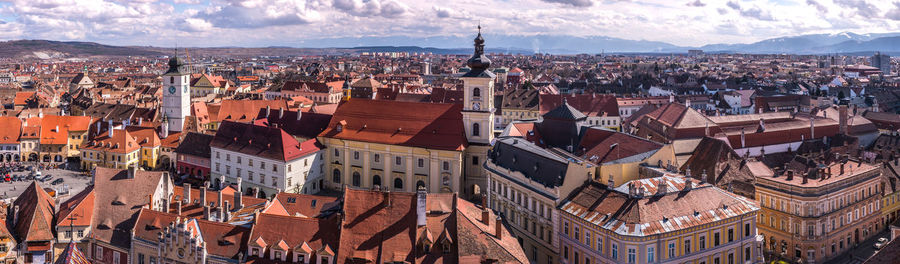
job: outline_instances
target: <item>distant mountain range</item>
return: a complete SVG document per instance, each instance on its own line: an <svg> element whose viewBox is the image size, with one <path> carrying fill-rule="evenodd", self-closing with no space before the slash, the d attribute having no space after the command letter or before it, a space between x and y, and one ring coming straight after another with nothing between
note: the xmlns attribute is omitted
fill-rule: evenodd
<svg viewBox="0 0 900 264"><path fill-rule="evenodd" d="M892 55L900 55L900 33L855 34L849 31L835 34L814 34L774 38L746 44L711 44L698 47L685 47L657 41L633 40L600 36L583 37L556 35L484 35L487 42L487 52L523 54L544 53L560 54L639 53L684 53L691 49L699 49L709 53L791 54L870 54L877 51ZM278 46L257 48L233 47L207 47L189 48L193 56L289 56L330 54L334 55L367 52L429 52L437 54L471 54L472 36L417 37L391 36L387 37L349 37L305 40L294 45L299 47ZM172 52L172 48L128 46L114 46L88 42L67 42L43 40L15 40L0 43L0 58L61 58L103 56L146 56L167 55Z"/></svg>

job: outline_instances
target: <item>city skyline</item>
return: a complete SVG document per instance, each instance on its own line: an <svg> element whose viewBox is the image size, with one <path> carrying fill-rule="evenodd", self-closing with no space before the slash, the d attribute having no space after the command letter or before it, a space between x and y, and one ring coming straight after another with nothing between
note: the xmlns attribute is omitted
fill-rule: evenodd
<svg viewBox="0 0 900 264"><path fill-rule="evenodd" d="M51 0L38 1L0 0L0 29L4 40L27 39L42 39L72 41L88 41L114 45L190 46L197 47L239 46L250 47L282 46L299 47L334 47L337 39L344 38L344 46L378 45L372 40L381 37L420 39L448 37L469 37L478 22L485 24L484 35L509 35L513 36L554 35L583 37L602 36L632 40L658 41L680 46L700 46L710 44L750 43L771 38L809 34L868 33L900 32L900 5L885 1L807 0L735 1L687 0L671 1L556 0L500 1L476 1L460 0L433 2L394 0L319 0L298 1L276 0L175 0L171 1ZM395 45L417 45L417 43L398 43ZM520 48L532 48L533 44L524 45ZM447 48L461 48L466 46L455 45Z"/></svg>

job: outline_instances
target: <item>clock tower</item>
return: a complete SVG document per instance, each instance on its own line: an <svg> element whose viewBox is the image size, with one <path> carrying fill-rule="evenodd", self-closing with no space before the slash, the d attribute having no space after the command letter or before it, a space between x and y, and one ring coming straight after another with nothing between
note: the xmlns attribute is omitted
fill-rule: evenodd
<svg viewBox="0 0 900 264"><path fill-rule="evenodd" d="M190 92L189 88L190 76L185 67L183 60L175 56L170 59L168 63L169 68L162 77L163 90L163 94L162 114L167 117L167 121L168 129L172 131L179 132L183 131L185 117L189 115L190 99Z"/></svg>
<svg viewBox="0 0 900 264"><path fill-rule="evenodd" d="M467 61L467 65L471 70L461 77L464 84L464 103L462 112L466 135L469 145L465 152L465 159L464 163L465 171L464 180L466 189L462 195L470 200L479 201L482 196L487 194L488 179L485 170L482 166L486 159L494 137L494 82L496 77L489 69L491 62L489 58L484 55L484 40L481 34L481 28L479 24L478 34L474 41L474 55Z"/></svg>

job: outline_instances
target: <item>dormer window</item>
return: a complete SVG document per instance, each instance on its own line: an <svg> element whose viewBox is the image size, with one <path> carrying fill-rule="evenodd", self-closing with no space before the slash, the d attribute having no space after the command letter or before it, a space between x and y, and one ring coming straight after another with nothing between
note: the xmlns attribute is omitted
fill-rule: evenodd
<svg viewBox="0 0 900 264"><path fill-rule="evenodd" d="M252 248L251 249L251 255L254 256L258 256L260 255L260 251L259 248L255 247L254 247Z"/></svg>

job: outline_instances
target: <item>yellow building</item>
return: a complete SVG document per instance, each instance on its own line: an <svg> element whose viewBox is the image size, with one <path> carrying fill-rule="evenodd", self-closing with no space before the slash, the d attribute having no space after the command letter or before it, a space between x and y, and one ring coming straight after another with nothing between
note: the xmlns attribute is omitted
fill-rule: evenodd
<svg viewBox="0 0 900 264"><path fill-rule="evenodd" d="M467 145L460 118L458 105L390 101L350 100L338 107L328 126L318 137L320 143L327 147L324 155L326 166L325 170L326 188L340 190L345 186L361 188L371 188L377 185L391 190L413 192L419 185L424 186L431 192L451 192L460 191L462 182L461 173L463 155Z"/></svg>
<svg viewBox="0 0 900 264"><path fill-rule="evenodd" d="M880 168L855 160L849 160L845 163L838 160L819 165L808 173L796 173L792 170L787 170L780 176L757 162L749 163L756 175L756 197L762 208L759 214L759 234L765 238L764 247L766 251L791 261L802 261L806 263L822 263L848 251L856 245L877 233L884 226L880 224L882 215L881 174Z"/></svg>
<svg viewBox="0 0 900 264"><path fill-rule="evenodd" d="M128 134L134 137L136 142L140 145L139 161L139 165L143 168L151 170L156 168L158 165L159 156L161 155L161 141L155 130L156 129L145 127L135 127L127 127Z"/></svg>
<svg viewBox="0 0 900 264"><path fill-rule="evenodd" d="M118 129L106 130L103 135L95 138L85 143L82 149L81 162L82 169L92 169L96 167L101 167L121 169L125 169L133 165L137 166L139 162L141 146L127 130Z"/></svg>
<svg viewBox="0 0 900 264"><path fill-rule="evenodd" d="M82 116L57 116L49 115L41 118L38 153L41 162L51 162L58 163L63 162L69 157L74 157L80 155L80 147L83 141L87 139L88 129L92 120L90 117Z"/></svg>
<svg viewBox="0 0 900 264"><path fill-rule="evenodd" d="M667 175L659 177L630 181L616 188L593 181L585 183L559 206L561 224L559 232L561 263L685 263L702 264L725 263L762 263L756 231L756 215L759 210L757 203L744 197L736 195L697 180L677 175Z"/></svg>
<svg viewBox="0 0 900 264"><path fill-rule="evenodd" d="M206 96L210 94L224 94L226 90L230 87L231 83L220 76L204 74L194 74L191 76L190 91L190 97L201 97Z"/></svg>

